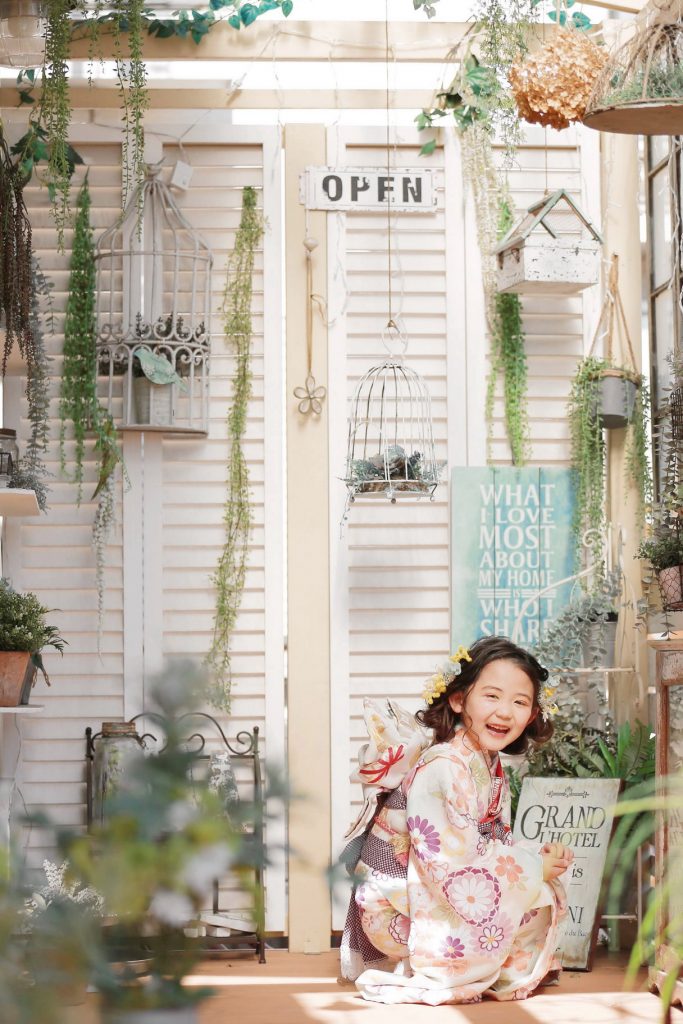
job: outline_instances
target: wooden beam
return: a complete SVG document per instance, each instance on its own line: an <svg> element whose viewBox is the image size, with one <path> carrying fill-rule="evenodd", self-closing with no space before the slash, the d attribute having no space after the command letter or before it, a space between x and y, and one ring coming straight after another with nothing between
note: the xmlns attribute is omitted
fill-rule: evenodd
<svg viewBox="0 0 683 1024"><path fill-rule="evenodd" d="M179 84L169 88L152 87L149 91L152 109L255 109L386 109L386 94L384 90L240 90L231 94L229 90L213 88L182 88ZM119 109L121 105L120 97L113 82L111 88L76 86L70 90L70 104L73 109ZM391 109L419 110L431 104L433 94L430 89L418 90L398 90L390 94ZM12 108L25 114L27 108L18 106L16 89L4 86L0 91L0 107L6 112Z"/></svg>
<svg viewBox="0 0 683 1024"><path fill-rule="evenodd" d="M146 60L172 60L277 61L384 61L386 54L384 22L283 22L256 22L245 31L235 31L225 21L213 27L199 45L189 39L144 37L144 56ZM445 55L460 39L469 26L458 23L434 23L426 20L418 23L395 23L390 26L389 37L391 54L404 62L442 62ZM71 59L88 60L90 56L90 41L85 38L74 40L71 47ZM103 31L100 44L106 60L114 58L114 45Z"/></svg>

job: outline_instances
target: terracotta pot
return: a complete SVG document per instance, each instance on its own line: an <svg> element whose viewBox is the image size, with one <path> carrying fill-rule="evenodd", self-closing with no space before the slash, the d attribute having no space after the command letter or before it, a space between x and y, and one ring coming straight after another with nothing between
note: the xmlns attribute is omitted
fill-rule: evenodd
<svg viewBox="0 0 683 1024"><path fill-rule="evenodd" d="M22 703L22 694L30 693L30 689L35 673L35 667L32 662L30 652L8 652L0 651L0 707L16 707Z"/></svg>
<svg viewBox="0 0 683 1024"><path fill-rule="evenodd" d="M665 610L678 610L683 609L683 565L679 565L661 570L658 574L658 578L662 599L662 603Z"/></svg>

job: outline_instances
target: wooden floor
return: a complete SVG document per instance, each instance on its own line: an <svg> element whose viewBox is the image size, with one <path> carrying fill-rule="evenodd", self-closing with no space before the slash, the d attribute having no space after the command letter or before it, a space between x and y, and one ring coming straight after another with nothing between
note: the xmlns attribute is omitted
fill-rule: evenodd
<svg viewBox="0 0 683 1024"><path fill-rule="evenodd" d="M488 999L477 1005L432 1007L411 1005L386 1006L364 1001L352 986L337 984L338 951L318 955L292 954L285 951L269 951L267 965L260 965L252 958L206 961L189 981L191 985L211 985L217 994L200 1005L200 1024L662 1024L661 1003L656 996L642 990L625 993L623 987L626 956L598 951L592 972L564 972L558 986L545 988L527 1001L499 1003ZM72 1008L67 1015L68 1024L95 1024L99 1019L95 996L88 996L87 1005ZM672 1020L683 1024L683 1014L674 1009Z"/></svg>
<svg viewBox="0 0 683 1024"><path fill-rule="evenodd" d="M191 984L212 984L217 994L201 1007L200 1024L369 1024L645 1024L658 1024L662 1021L661 1005L657 997L645 991L622 992L626 956L599 952L592 972L564 972L558 986L548 987L527 1001L499 1003L489 1000L477 1005L432 1007L411 1005L385 1006L364 1001L351 986L337 984L338 953L334 951L318 955L293 954L283 951L268 951L268 964L260 966L251 959L205 962ZM673 1011L675 1023L679 1011Z"/></svg>

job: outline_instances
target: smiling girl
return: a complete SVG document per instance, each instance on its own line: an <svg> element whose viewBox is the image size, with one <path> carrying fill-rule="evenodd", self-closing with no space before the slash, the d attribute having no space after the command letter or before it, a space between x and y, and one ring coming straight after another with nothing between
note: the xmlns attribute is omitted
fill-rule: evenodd
<svg viewBox="0 0 683 1024"><path fill-rule="evenodd" d="M358 778L381 792L380 809L357 842L362 842L354 873L355 884L342 943L342 974L355 981L364 998L380 1002L441 1003L479 1001L484 993L501 1000L526 998L556 966L557 924L565 908L564 891L558 879L572 863L572 852L559 845L514 844L510 832L510 797L499 753L523 753L529 745L545 743L552 735L552 695L546 686L548 675L534 657L501 636L477 640L470 650L460 647L442 670L430 679L423 695L427 706L417 713L412 736L392 704L390 711L403 729L400 744L393 742L391 722L378 723L378 708L368 703L365 716L375 742ZM424 751L415 736L421 726L433 729L432 744Z"/></svg>

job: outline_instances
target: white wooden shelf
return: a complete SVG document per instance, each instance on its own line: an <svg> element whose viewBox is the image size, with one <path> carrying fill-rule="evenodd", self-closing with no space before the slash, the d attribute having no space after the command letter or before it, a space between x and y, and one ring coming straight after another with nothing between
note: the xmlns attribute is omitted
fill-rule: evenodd
<svg viewBox="0 0 683 1024"><path fill-rule="evenodd" d="M0 707L0 714L21 714L36 713L44 710L44 705L17 705L19 706L7 707Z"/></svg>
<svg viewBox="0 0 683 1024"><path fill-rule="evenodd" d="M599 674L622 673L632 673L637 670L633 667L607 667L600 666L593 668L584 667L580 668L566 668L552 672L552 676L573 676Z"/></svg>
<svg viewBox="0 0 683 1024"><path fill-rule="evenodd" d="M35 492L29 489L9 488L0 488L0 516L33 516L41 514Z"/></svg>

